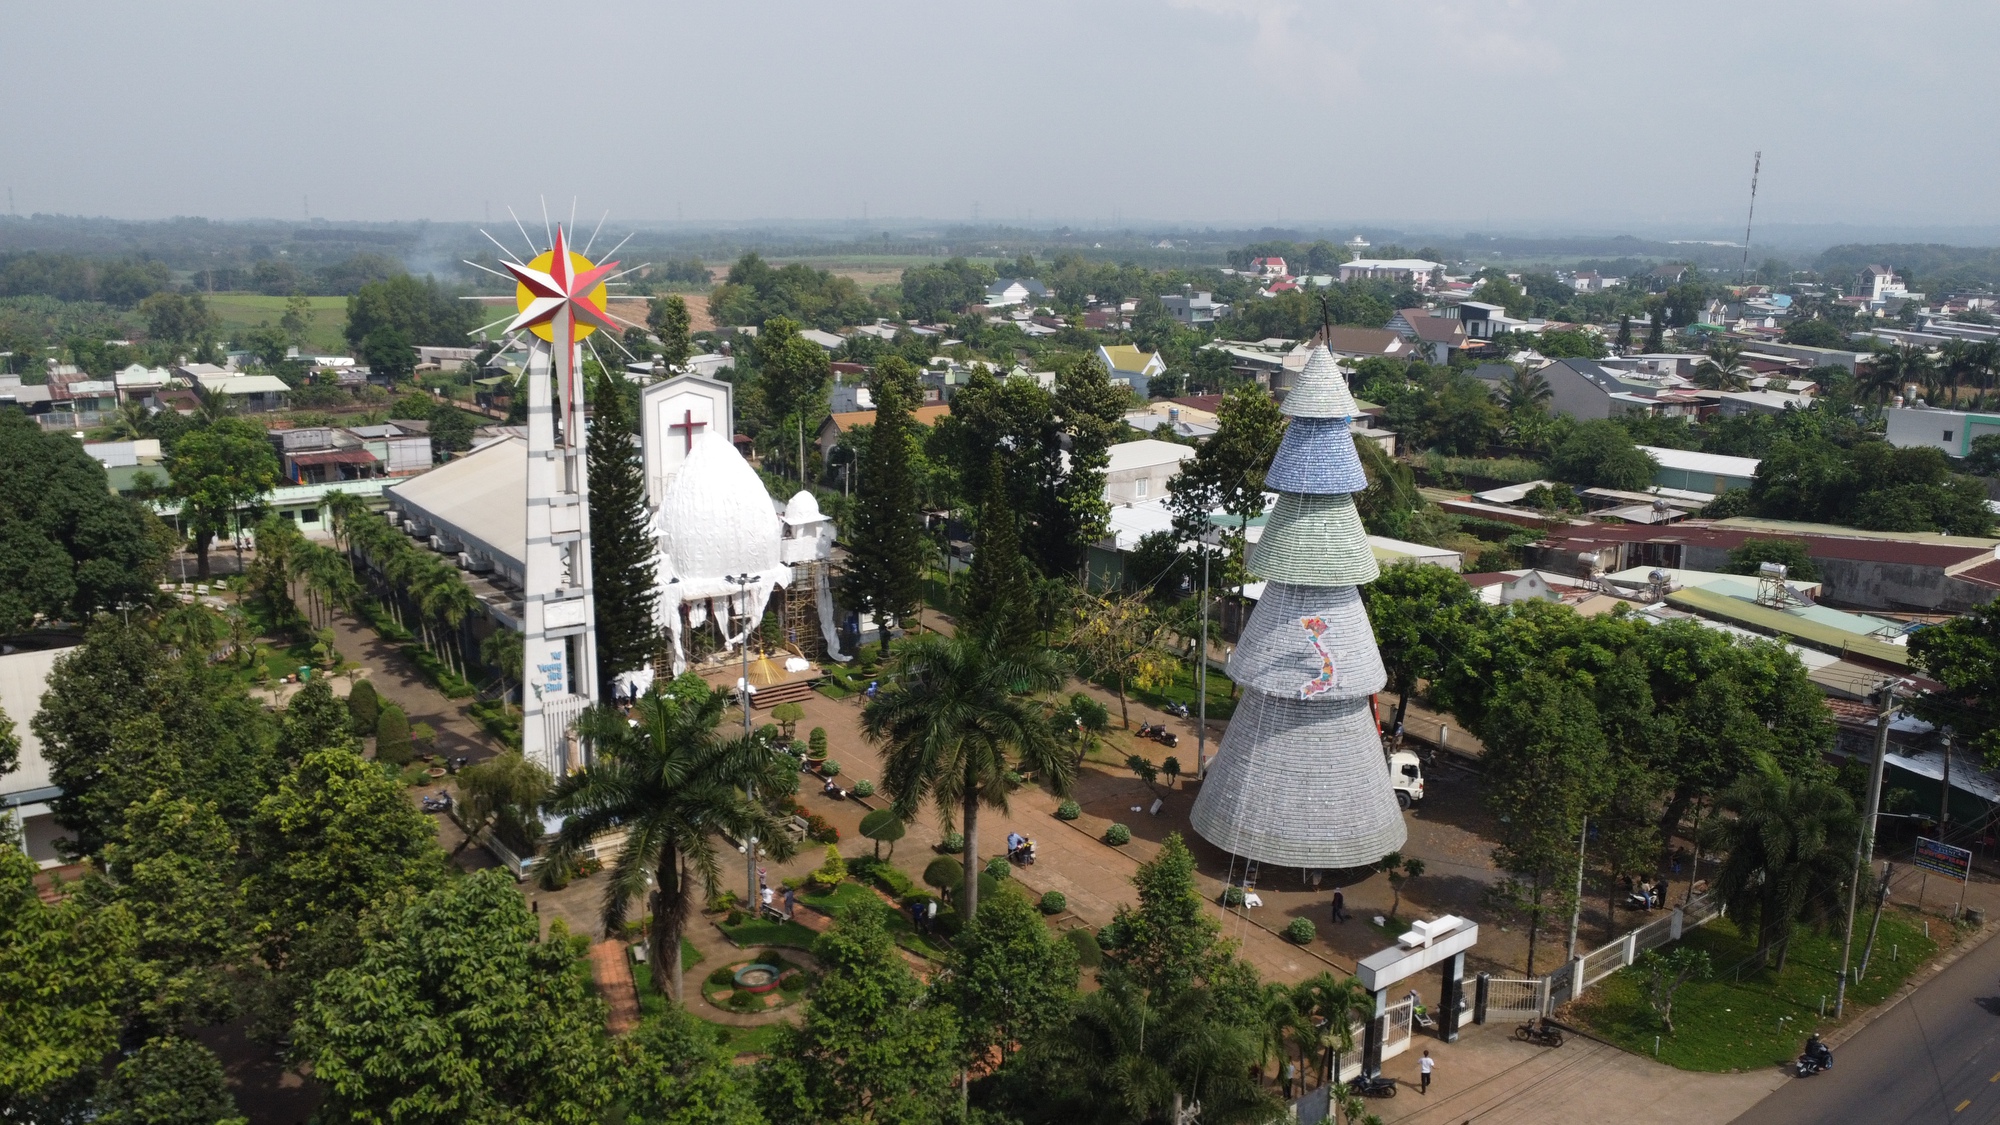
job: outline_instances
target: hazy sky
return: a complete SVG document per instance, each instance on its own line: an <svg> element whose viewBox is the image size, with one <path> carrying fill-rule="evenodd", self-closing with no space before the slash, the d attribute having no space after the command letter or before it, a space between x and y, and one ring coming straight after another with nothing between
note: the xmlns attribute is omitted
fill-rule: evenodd
<svg viewBox="0 0 2000 1125"><path fill-rule="evenodd" d="M1846 2L1346 2L1342 0L1147 0L863 3L726 0L711 3L133 2L0 0L0 176L20 211L120 216L300 217L347 219L469 219L550 205L638 220L933 218L1050 222L1418 222L1606 228L1663 221L1724 230L1741 224L1753 150L1764 151L1760 222L1961 223L2000 221L2000 132L1989 119L2000 2Z"/></svg>

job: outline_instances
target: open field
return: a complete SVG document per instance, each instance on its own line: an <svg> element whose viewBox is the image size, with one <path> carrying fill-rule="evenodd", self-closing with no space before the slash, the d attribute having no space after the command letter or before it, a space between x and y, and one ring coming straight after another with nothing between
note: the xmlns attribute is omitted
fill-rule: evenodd
<svg viewBox="0 0 2000 1125"><path fill-rule="evenodd" d="M205 296L206 303L220 316L225 334L232 334L266 321L275 326L284 313L287 298L248 293L218 293ZM342 333L346 323L346 298L335 296L307 297L313 308L313 318L306 350L321 354L344 354L348 347Z"/></svg>

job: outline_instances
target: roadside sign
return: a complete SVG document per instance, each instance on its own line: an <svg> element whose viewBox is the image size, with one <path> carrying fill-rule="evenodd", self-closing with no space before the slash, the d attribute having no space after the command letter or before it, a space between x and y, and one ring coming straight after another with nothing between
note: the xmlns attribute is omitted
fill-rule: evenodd
<svg viewBox="0 0 2000 1125"><path fill-rule="evenodd" d="M1968 880L1973 856L1970 850L1945 844L1938 840L1920 837L1917 841L1914 861L1917 868L1958 879L1962 882Z"/></svg>

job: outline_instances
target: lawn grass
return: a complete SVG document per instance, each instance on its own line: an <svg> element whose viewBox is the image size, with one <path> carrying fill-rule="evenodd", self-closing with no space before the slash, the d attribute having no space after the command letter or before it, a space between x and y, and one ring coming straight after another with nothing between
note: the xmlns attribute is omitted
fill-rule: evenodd
<svg viewBox="0 0 2000 1125"><path fill-rule="evenodd" d="M768 1054L781 1031L787 1025L781 1022L763 1026L742 1028L702 1021L714 1030L717 1043L732 1055ZM653 988L651 980L651 966L644 964L634 964L633 974L639 1000L641 1024L666 1019L672 1002ZM690 987L699 986L702 978L684 967L684 983Z"/></svg>
<svg viewBox="0 0 2000 1125"><path fill-rule="evenodd" d="M1782 977L1770 969L1755 972L1747 962L1756 946L1725 917L1686 934L1682 942L1708 952L1716 976L1684 985L1674 997L1675 1035L1661 1036L1660 1024L1646 997L1647 975L1637 966L1621 971L1593 988L1572 1012L1588 1031L1636 1053L1652 1055L1655 1037L1660 1035L1659 1060L1678 1069L1714 1072L1755 1069L1784 1064L1797 1056L1807 1035L1836 1026L1835 1020L1820 1017L1822 999L1830 1013L1838 983L1841 945L1838 932L1798 931ZM1887 999L1939 946L1923 934L1923 920L1898 907L1884 912L1868 976L1848 988L1849 1015ZM1950 924L1933 918L1933 931Z"/></svg>
<svg viewBox="0 0 2000 1125"><path fill-rule="evenodd" d="M266 323L276 326L284 313L288 297L246 293L219 293L205 296L205 302L220 318L225 335L235 335L243 329ZM312 321L307 333L306 351L319 354L345 354L349 347L343 335L347 320L346 305L347 298L338 296L307 297L312 307Z"/></svg>
<svg viewBox="0 0 2000 1125"><path fill-rule="evenodd" d="M881 897L872 889L859 883L850 881L840 884L830 892L814 892L800 896L802 902L832 917L837 917L841 909L862 903L884 908ZM902 910L893 910L887 917L886 926L899 946L929 960L941 960L949 954L947 947L918 933L910 916Z"/></svg>
<svg viewBox="0 0 2000 1125"><path fill-rule="evenodd" d="M817 940L817 933L801 924L789 921L777 922L761 919L748 919L734 926L723 923L719 927L732 942L742 947L761 946L791 947L810 951Z"/></svg>

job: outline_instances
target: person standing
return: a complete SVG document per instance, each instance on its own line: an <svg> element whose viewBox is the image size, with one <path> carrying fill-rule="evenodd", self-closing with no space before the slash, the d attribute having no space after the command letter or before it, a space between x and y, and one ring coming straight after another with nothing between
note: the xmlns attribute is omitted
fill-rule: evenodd
<svg viewBox="0 0 2000 1125"><path fill-rule="evenodd" d="M1332 897L1332 919L1336 924L1345 921L1345 905L1344 894L1342 890L1336 889Z"/></svg>
<svg viewBox="0 0 2000 1125"><path fill-rule="evenodd" d="M797 901L796 889L787 886L784 897L785 909L787 920L793 920L795 916Z"/></svg>
<svg viewBox="0 0 2000 1125"><path fill-rule="evenodd" d="M1296 1073L1294 1063L1288 1058L1284 1064L1282 1071L1282 1078L1283 1096L1288 1101L1292 1098Z"/></svg>
<svg viewBox="0 0 2000 1125"><path fill-rule="evenodd" d="M1428 1087L1431 1083L1435 1062L1426 1049L1419 1060L1420 1078L1420 1094L1427 1095Z"/></svg>

